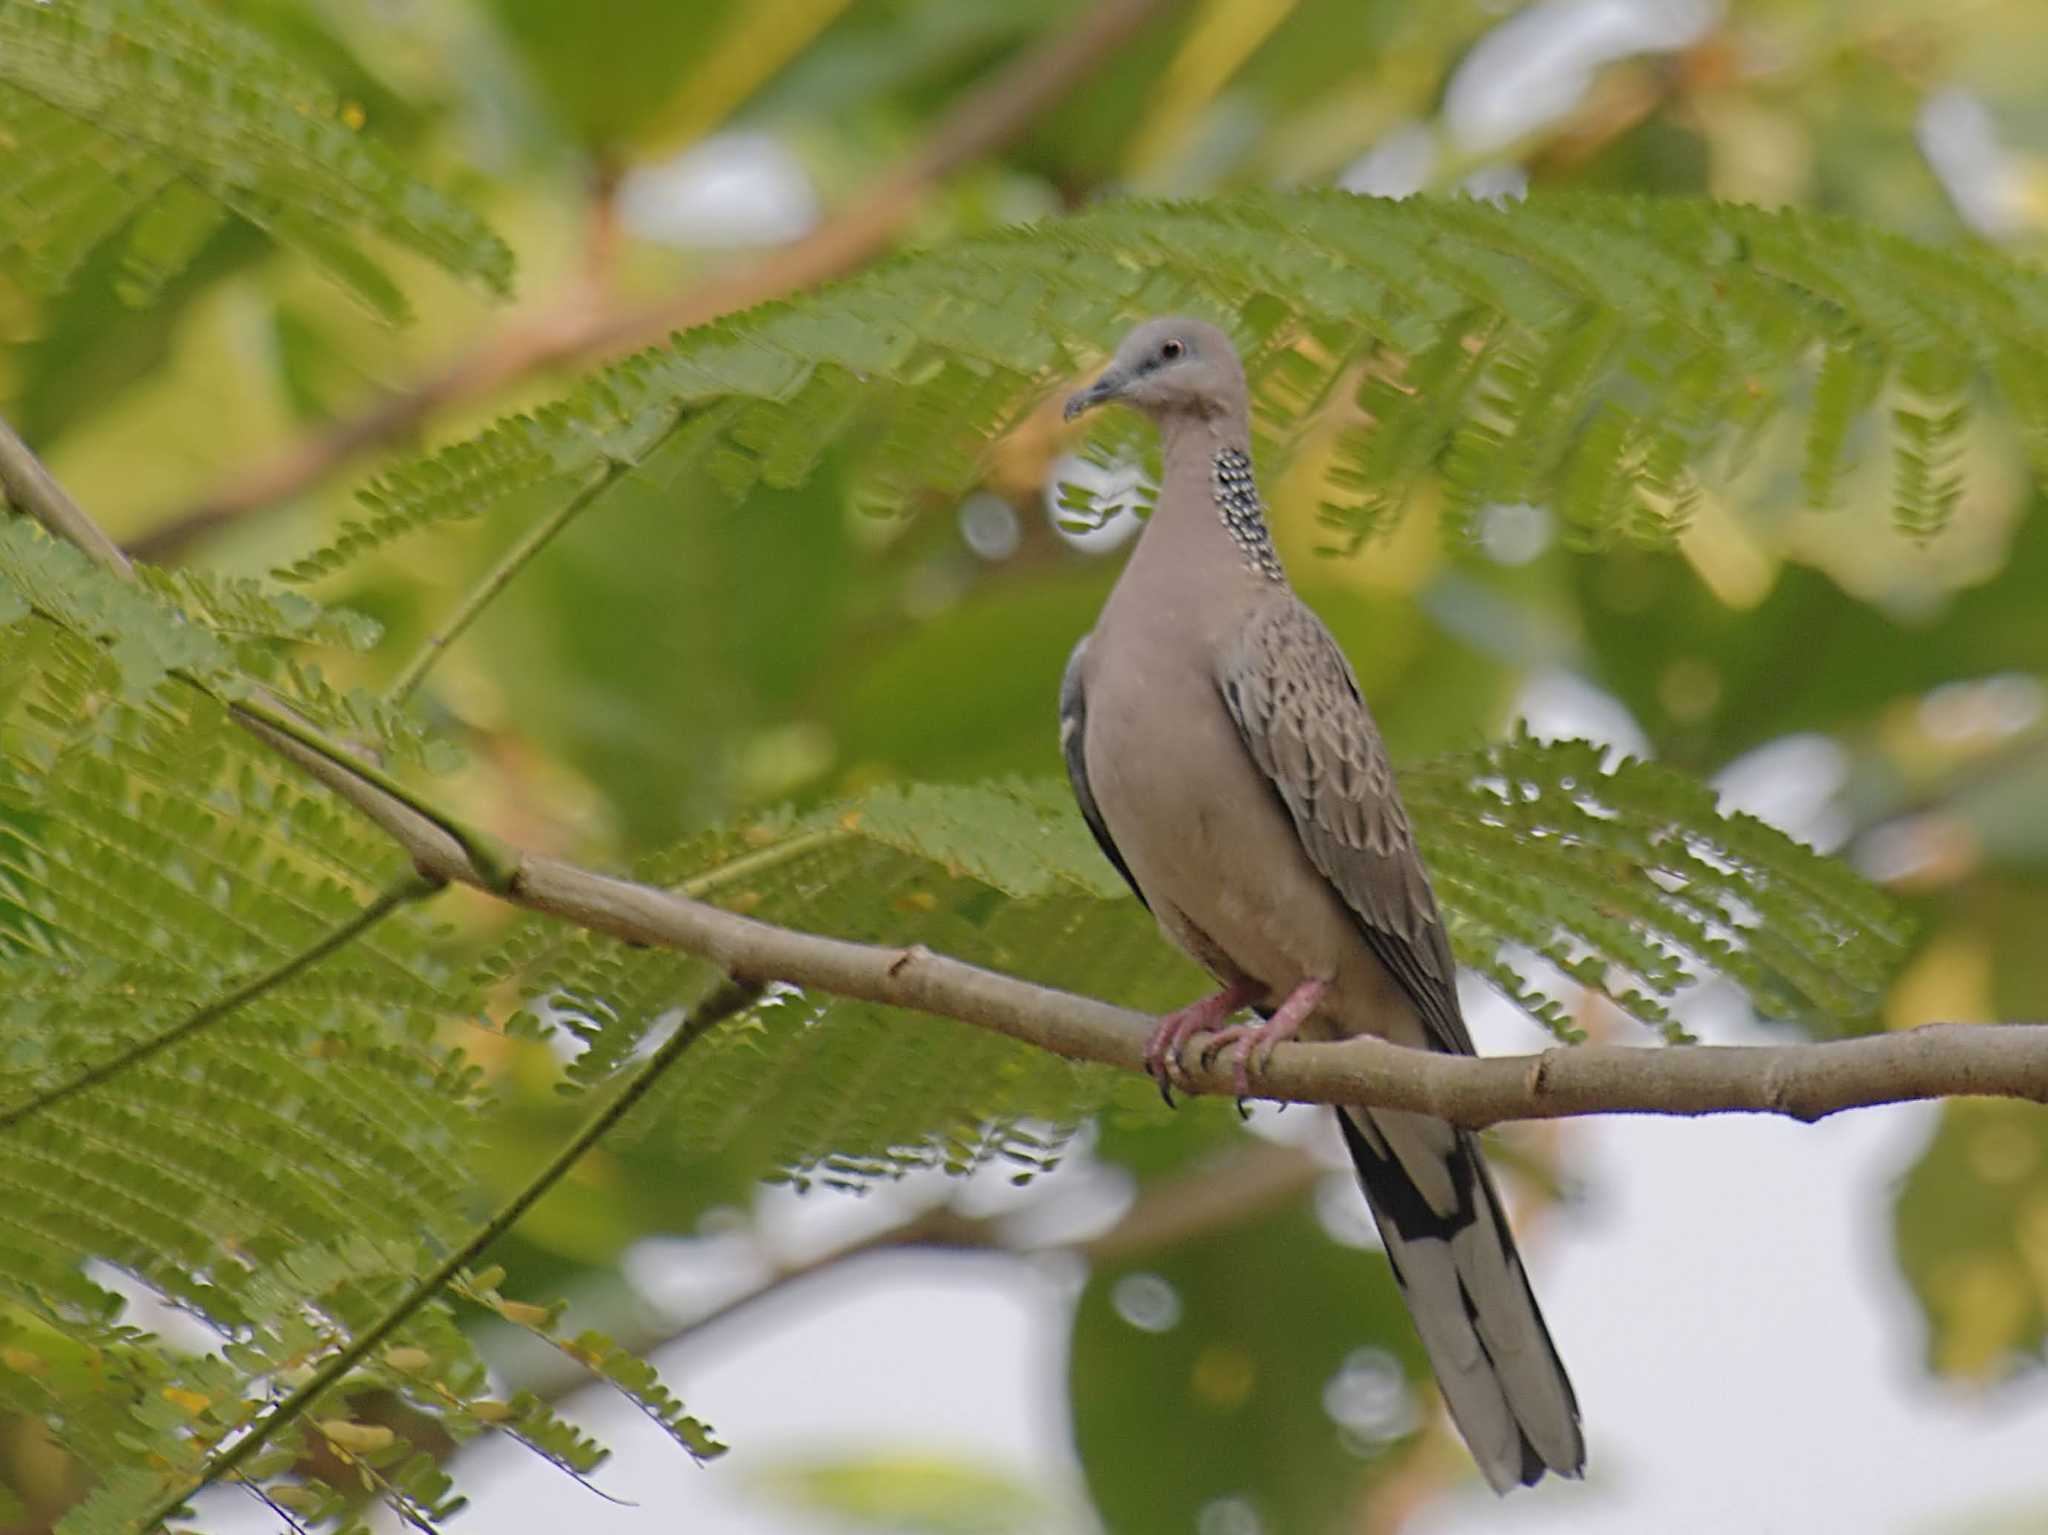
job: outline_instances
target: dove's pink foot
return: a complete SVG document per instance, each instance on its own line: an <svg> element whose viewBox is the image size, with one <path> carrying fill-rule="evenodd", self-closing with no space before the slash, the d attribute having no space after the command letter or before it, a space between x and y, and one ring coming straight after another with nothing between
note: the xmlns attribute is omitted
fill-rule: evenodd
<svg viewBox="0 0 2048 1535"><path fill-rule="evenodd" d="M1179 1054L1190 1037L1213 1029L1259 994L1256 987L1242 981L1179 1010L1161 1016L1144 1049L1144 1068L1158 1083L1165 1101L1172 1106L1172 1087L1179 1084L1185 1091L1190 1087Z"/></svg>
<svg viewBox="0 0 2048 1535"><path fill-rule="evenodd" d="M1251 1077L1263 1073L1275 1045L1291 1038L1328 992L1329 982L1313 978L1299 984L1268 1019L1258 1024L1239 1024L1217 1031L1202 1050L1205 1066L1226 1048L1232 1053L1235 1090L1240 1099L1251 1096Z"/></svg>

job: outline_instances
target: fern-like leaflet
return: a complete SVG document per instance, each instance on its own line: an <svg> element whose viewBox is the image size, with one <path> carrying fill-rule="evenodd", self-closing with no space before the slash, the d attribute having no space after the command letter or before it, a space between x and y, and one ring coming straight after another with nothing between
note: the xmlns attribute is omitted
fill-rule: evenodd
<svg viewBox="0 0 2048 1535"><path fill-rule="evenodd" d="M1957 437L1985 399L1995 400L2033 452L2048 438L2048 396L2032 382L2048 372L2048 278L1993 252L1935 247L1832 217L1685 201L1549 195L1510 207L1298 191L1167 205L1129 203L900 257L859 278L694 331L596 375L558 403L383 476L362 495L369 514L286 574L309 581L418 530L519 505L540 488L578 482L603 463L701 465L729 495L801 478L834 441L857 445L870 505L898 506L915 490L957 491L972 480L989 443L1142 313L1187 306L1229 320L1248 350L1262 462L1270 469L1312 445L1324 513L1352 541L1388 526L1432 475L1448 488L1455 528L1492 499L1547 501L1576 546L1668 540L1684 523L1703 483L1736 473L1765 424L1805 417L1805 490L1822 503L1865 435L1890 443L1898 521L1931 533L1953 512L1963 472ZM1888 385L1905 391L1899 411L1873 418Z"/></svg>
<svg viewBox="0 0 2048 1535"><path fill-rule="evenodd" d="M0 264L38 292L61 290L88 255L107 239L124 239L120 293L130 304L146 304L194 258L225 217L241 217L311 259L383 318L400 321L409 313L403 293L358 242L371 233L501 293L510 286L511 252L475 214L408 174L395 158L361 133L325 83L255 31L212 8L166 0L67 0L0 6L0 135L8 145L0 186L10 216L0 235Z"/></svg>

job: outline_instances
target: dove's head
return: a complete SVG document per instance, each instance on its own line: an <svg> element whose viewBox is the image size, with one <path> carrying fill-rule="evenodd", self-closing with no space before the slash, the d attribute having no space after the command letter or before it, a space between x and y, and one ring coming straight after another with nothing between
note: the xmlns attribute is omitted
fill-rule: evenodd
<svg viewBox="0 0 2048 1535"><path fill-rule="evenodd" d="M1243 414L1246 408L1246 384L1242 367L1229 337L1214 325L1181 316L1146 320L1128 334L1096 384L1068 398L1063 412L1069 421L1098 404L1120 401L1162 422L1174 417L1211 418Z"/></svg>

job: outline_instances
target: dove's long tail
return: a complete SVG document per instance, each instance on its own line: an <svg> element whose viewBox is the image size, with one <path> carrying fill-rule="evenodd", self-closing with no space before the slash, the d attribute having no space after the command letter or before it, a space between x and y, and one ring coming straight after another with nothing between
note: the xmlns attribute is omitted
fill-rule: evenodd
<svg viewBox="0 0 2048 1535"><path fill-rule="evenodd" d="M1449 1412L1495 1491L1538 1481L1547 1470L1576 1477L1584 1465L1584 1445L1576 1399L1524 1272L1493 1182L1473 1133L1427 1117L1391 1111L1345 1110L1338 1117L1400 1288L1434 1370Z"/></svg>

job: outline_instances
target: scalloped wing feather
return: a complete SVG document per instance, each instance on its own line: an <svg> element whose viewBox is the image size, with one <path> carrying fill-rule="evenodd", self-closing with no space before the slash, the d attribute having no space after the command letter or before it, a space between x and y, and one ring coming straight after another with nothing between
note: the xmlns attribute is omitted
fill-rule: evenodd
<svg viewBox="0 0 2048 1535"><path fill-rule="evenodd" d="M1343 896L1373 952L1408 993L1439 1049L1468 1054L1474 1050L1455 993L1455 969L1444 924L1419 856L1386 751L1344 653L1319 618L1289 592L1258 611L1222 658L1218 676L1222 695L1249 752L1279 795L1314 866Z"/></svg>

